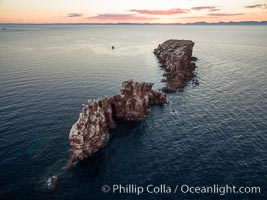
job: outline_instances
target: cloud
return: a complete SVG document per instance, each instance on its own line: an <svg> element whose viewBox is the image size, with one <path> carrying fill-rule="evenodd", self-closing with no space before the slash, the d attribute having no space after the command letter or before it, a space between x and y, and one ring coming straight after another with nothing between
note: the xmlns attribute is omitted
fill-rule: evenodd
<svg viewBox="0 0 267 200"><path fill-rule="evenodd" d="M73 17L80 17L84 15L81 13L70 13L69 12L68 17L72 18Z"/></svg>
<svg viewBox="0 0 267 200"><path fill-rule="evenodd" d="M140 16L133 14L119 14L111 13L108 13L104 14L99 14L95 16L89 17L86 19L101 20L114 20L123 21L121 20L125 21L138 20L150 20L159 19L157 18L152 18L144 16Z"/></svg>
<svg viewBox="0 0 267 200"><path fill-rule="evenodd" d="M185 9L175 8L174 9L162 10L151 10L133 9L128 11L135 12L140 14L153 15L172 15L181 14L188 13L189 10Z"/></svg>
<svg viewBox="0 0 267 200"><path fill-rule="evenodd" d="M196 7L192 7L191 10L199 11L206 10L210 11L211 12L217 11L221 10L214 6L198 6Z"/></svg>
<svg viewBox="0 0 267 200"><path fill-rule="evenodd" d="M215 8L213 8L211 9L208 10L212 12L216 11L220 11L222 9Z"/></svg>
<svg viewBox="0 0 267 200"><path fill-rule="evenodd" d="M203 19L206 18L204 19L209 18L214 18L214 16L186 16L184 17L180 17L177 19Z"/></svg>
<svg viewBox="0 0 267 200"><path fill-rule="evenodd" d="M216 10L220 10L218 9L214 6L200 6L196 7L193 7L190 9L198 11L201 10L207 10L214 11L214 8Z"/></svg>
<svg viewBox="0 0 267 200"><path fill-rule="evenodd" d="M224 16L233 16L244 15L244 13L211 13L207 15L210 16L221 17Z"/></svg>
<svg viewBox="0 0 267 200"><path fill-rule="evenodd" d="M256 4L254 5L249 5L244 7L246 8L250 8L251 9L256 8L267 9L267 4Z"/></svg>

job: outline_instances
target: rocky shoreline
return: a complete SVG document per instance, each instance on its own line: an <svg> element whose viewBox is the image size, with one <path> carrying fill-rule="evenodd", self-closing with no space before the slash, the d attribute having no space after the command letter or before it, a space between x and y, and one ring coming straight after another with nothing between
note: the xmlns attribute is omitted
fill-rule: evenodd
<svg viewBox="0 0 267 200"><path fill-rule="evenodd" d="M162 88L162 92L163 91L167 93L171 93L175 92L179 88L183 88L186 84L186 83L196 76L194 75L196 57L192 57L192 53L194 44L191 40L168 40L163 43L158 45L158 48L154 49L154 53L158 58L161 64L160 68L163 68L166 72L163 76L167 78L161 81L166 82L166 87Z"/></svg>
<svg viewBox="0 0 267 200"><path fill-rule="evenodd" d="M150 113L149 105L162 105L167 103L166 95L158 91L152 90L153 83L140 82L136 82L132 80L122 82L122 88L119 94L111 97L107 97L97 100L93 100L89 99L87 103L83 107L78 120L71 128L69 136L69 140L72 147L71 151L71 155L66 167L71 169L73 162L82 160L93 155L97 151L105 146L108 141L108 134L109 130L115 128L116 124L116 120L138 120L142 119Z"/></svg>

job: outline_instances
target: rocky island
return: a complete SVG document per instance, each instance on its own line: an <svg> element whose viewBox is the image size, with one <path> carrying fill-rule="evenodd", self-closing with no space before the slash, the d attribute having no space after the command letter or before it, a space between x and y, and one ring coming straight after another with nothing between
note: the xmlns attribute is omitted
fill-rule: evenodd
<svg viewBox="0 0 267 200"><path fill-rule="evenodd" d="M187 82L192 79L195 75L194 76L195 63L191 61L196 61L196 57L192 57L192 53L194 44L191 40L168 40L163 43L158 45L158 48L154 49L154 53L158 58L161 64L161 67L167 72L163 75L167 78L162 80L166 83L166 87L162 88L163 91L167 93L175 92L179 88L183 88Z"/></svg>
<svg viewBox="0 0 267 200"><path fill-rule="evenodd" d="M119 94L111 97L106 97L102 99L94 100L89 99L87 103L83 105L82 112L81 112L77 121L72 127L69 134L69 140L72 147L70 159L67 164L67 168L71 168L74 161L78 161L91 156L97 151L105 146L108 140L109 134L109 130L115 128L116 124L116 120L140 120L150 113L149 105L161 105L167 103L166 96L162 93L158 91L152 90L153 83L141 82L136 82L132 80L122 82L122 88Z"/></svg>
<svg viewBox="0 0 267 200"><path fill-rule="evenodd" d="M113 96L95 100L89 99L87 103L83 105L82 112L81 112L77 121L72 127L69 134L69 140L72 148L70 158L67 164L67 168L72 168L73 162L82 160L93 155L97 151L102 148L107 144L109 136L109 130L116 128L116 120L141 120L150 113L149 105L161 105L167 103L166 95L165 95L159 91L152 90L153 83L141 82L136 82L132 80L122 82L122 87L119 94ZM165 77L166 75L166 86L161 91L168 92L174 92L179 88L184 87L187 81L191 80L194 76L195 63L193 62L196 58L192 57L192 52L194 44L191 40L169 40L157 46L159 47L154 50L154 54L158 57L162 67L166 72Z"/></svg>

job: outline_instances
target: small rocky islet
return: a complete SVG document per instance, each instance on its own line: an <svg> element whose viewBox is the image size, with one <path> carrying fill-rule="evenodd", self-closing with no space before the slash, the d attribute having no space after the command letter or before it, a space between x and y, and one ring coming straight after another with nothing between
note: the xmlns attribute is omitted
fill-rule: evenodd
<svg viewBox="0 0 267 200"><path fill-rule="evenodd" d="M162 75L167 78L162 80L162 82L166 82L166 86L161 91L168 93L173 93L177 91L177 89L182 88L186 85L188 81L192 80L196 76L194 72L196 67L195 62L197 59L196 57L192 57L193 47L195 43L190 40L168 40L163 43L158 45L158 48L154 49L154 53L158 58L160 63L160 67L166 71L166 73ZM195 78L193 81L194 84L199 84Z"/></svg>
<svg viewBox="0 0 267 200"><path fill-rule="evenodd" d="M167 103L166 95L160 91L152 90L153 83L143 82L138 82L131 80L122 82L122 87L119 94L113 96L95 100L89 99L87 103L83 105L82 111L79 116L78 120L74 124L71 129L69 135L69 139L71 147L71 153L66 168L70 169L73 165L74 162L83 160L88 157L92 156L95 152L102 148L107 144L109 136L109 130L116 128L116 120L123 120L127 121L134 120L142 120L150 113L149 105L162 105ZM185 86L187 82L193 79L195 75L194 74L195 64L196 58L192 56L194 42L187 40L169 40L157 46L159 47L154 50L154 53L158 58L162 68L166 71L165 77L166 87L162 88L162 92L176 92L177 89Z"/></svg>

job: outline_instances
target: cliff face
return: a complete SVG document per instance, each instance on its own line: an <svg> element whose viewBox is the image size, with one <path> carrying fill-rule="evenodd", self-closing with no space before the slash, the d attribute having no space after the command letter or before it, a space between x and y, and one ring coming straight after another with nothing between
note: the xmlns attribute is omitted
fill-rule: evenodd
<svg viewBox="0 0 267 200"><path fill-rule="evenodd" d="M109 129L115 128L116 123L114 122L118 119L125 120L136 120L143 119L150 111L149 106L155 104L166 104L166 96L158 91L152 90L153 83L141 83L130 80L122 83L122 88L119 94L108 98L107 97L99 100L93 100L89 99L87 103L83 107L78 120L71 128L69 136L69 140L72 147L71 158L67 164L67 168L71 167L73 162L81 160L91 155L99 149L105 146L108 140L108 135Z"/></svg>
<svg viewBox="0 0 267 200"><path fill-rule="evenodd" d="M149 105L158 104L162 104L166 103L166 96L161 93L158 91L152 90L153 83L144 83L146 82L141 83L130 80L131 81L127 81L123 82L122 87L120 94L111 97L112 105L114 113L115 118L119 119L128 120L132 120L143 119L143 118L150 113Z"/></svg>
<svg viewBox="0 0 267 200"><path fill-rule="evenodd" d="M83 108L78 120L72 127L70 131L69 138L70 143L72 147L72 160L74 161L78 160L82 160L88 155L92 155L96 151L105 145L108 139L108 135L107 134L109 129L115 127L115 121L113 120L111 102L109 98L105 98L100 100L91 100L89 99L87 104ZM72 165L72 161L68 164Z"/></svg>
<svg viewBox="0 0 267 200"><path fill-rule="evenodd" d="M167 72L163 75L167 78L163 81L165 81L167 86L162 89L165 92L175 92L179 88L183 88L187 81L191 80L194 76L193 72L195 68L195 64L191 61L195 58L192 58L192 54L194 42L187 40L168 40L158 46L154 51L154 53L158 58L161 64L161 67Z"/></svg>

